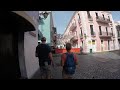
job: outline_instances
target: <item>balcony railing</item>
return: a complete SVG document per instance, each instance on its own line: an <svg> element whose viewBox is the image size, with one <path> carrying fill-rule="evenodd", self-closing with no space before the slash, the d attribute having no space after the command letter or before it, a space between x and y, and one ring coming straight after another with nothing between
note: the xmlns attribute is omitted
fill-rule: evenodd
<svg viewBox="0 0 120 90"><path fill-rule="evenodd" d="M94 33L93 31L91 34L92 37L95 37L96 35L95 31Z"/></svg>
<svg viewBox="0 0 120 90"><path fill-rule="evenodd" d="M99 32L99 37L112 37L113 35L114 34L110 32L106 33L108 32Z"/></svg>
<svg viewBox="0 0 120 90"><path fill-rule="evenodd" d="M73 36L71 39L71 41L75 41L79 39L78 38L77 36Z"/></svg>
<svg viewBox="0 0 120 90"><path fill-rule="evenodd" d="M76 36L73 37L74 40L78 40L78 37Z"/></svg>
<svg viewBox="0 0 120 90"><path fill-rule="evenodd" d="M70 28L70 31L75 31L76 27L77 27L76 23L73 23Z"/></svg>
<svg viewBox="0 0 120 90"><path fill-rule="evenodd" d="M113 22L109 20L111 19L104 18L99 16L97 17L96 18L97 23L98 22L107 23L111 23Z"/></svg>

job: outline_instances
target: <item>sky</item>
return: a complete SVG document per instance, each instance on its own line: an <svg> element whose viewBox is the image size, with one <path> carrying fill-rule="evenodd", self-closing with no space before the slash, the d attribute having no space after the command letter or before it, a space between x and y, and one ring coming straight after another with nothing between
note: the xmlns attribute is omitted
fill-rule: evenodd
<svg viewBox="0 0 120 90"><path fill-rule="evenodd" d="M75 11L53 11L53 17L54 25L57 29L57 33L59 34L63 34L65 30L65 29L67 26L74 12ZM113 20L116 21L120 21L120 11L112 11Z"/></svg>

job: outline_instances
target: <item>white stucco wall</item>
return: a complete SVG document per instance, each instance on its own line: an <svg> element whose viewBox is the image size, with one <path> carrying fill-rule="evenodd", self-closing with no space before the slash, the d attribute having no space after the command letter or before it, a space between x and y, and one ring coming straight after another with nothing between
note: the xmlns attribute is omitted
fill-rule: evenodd
<svg viewBox="0 0 120 90"><path fill-rule="evenodd" d="M39 58L35 57L35 53L36 47L38 44L37 37L34 37L29 34L29 32L26 32L24 36L24 46L25 60L26 69L27 73L27 77L30 78L31 78L38 69L39 68L38 59Z"/></svg>
<svg viewBox="0 0 120 90"><path fill-rule="evenodd" d="M119 48L118 35L117 36L118 33L116 28L117 27L115 26L120 24L119 20L118 22L114 22L113 25L114 32L115 36L115 49L118 50Z"/></svg>
<svg viewBox="0 0 120 90"><path fill-rule="evenodd" d="M30 79L35 73L39 68L38 58L36 56L35 58L35 53L36 47L38 44L38 21L37 23L38 16L38 14L39 16L38 11L24 11L31 17L32 17L33 20L35 24L36 31L31 31L37 36L32 36L29 32L25 32L24 35L24 48L25 62L26 70L27 74L27 78Z"/></svg>

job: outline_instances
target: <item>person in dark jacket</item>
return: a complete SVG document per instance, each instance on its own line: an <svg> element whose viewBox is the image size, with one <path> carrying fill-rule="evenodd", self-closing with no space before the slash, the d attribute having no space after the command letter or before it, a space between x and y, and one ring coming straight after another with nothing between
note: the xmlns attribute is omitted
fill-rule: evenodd
<svg viewBox="0 0 120 90"><path fill-rule="evenodd" d="M41 79L51 79L52 78L51 69L51 65L53 65L54 66L52 54L50 46L46 44L46 38L44 37L42 37L41 41L42 43L37 46L36 49L36 57L38 57L39 61L40 71L41 75Z"/></svg>

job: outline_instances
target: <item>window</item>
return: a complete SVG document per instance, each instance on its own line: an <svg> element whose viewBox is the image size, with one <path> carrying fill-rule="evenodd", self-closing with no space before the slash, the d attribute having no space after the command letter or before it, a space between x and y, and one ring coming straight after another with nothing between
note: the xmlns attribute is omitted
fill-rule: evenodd
<svg viewBox="0 0 120 90"><path fill-rule="evenodd" d="M110 16L108 16L108 20L110 21Z"/></svg>
<svg viewBox="0 0 120 90"><path fill-rule="evenodd" d="M101 26L99 26L100 35L102 35Z"/></svg>
<svg viewBox="0 0 120 90"><path fill-rule="evenodd" d="M81 36L83 36L82 29L83 28L80 28L81 32Z"/></svg>
<svg viewBox="0 0 120 90"><path fill-rule="evenodd" d="M88 18L90 18L90 11L87 11Z"/></svg>
<svg viewBox="0 0 120 90"><path fill-rule="evenodd" d="M120 37L120 26L118 26L120 25L116 26L117 32L118 37Z"/></svg>
<svg viewBox="0 0 120 90"><path fill-rule="evenodd" d="M113 37L113 28L111 28L112 35Z"/></svg>
<svg viewBox="0 0 120 90"><path fill-rule="evenodd" d="M79 12L78 14L78 22L80 26L81 24L81 20Z"/></svg>
<svg viewBox="0 0 120 90"><path fill-rule="evenodd" d="M79 21L80 19L80 14L78 13Z"/></svg>
<svg viewBox="0 0 120 90"><path fill-rule="evenodd" d="M103 40L101 40L101 51L103 51L104 47Z"/></svg>
<svg viewBox="0 0 120 90"><path fill-rule="evenodd" d="M110 50L110 42L109 44L110 41L108 39L108 50Z"/></svg>
<svg viewBox="0 0 120 90"><path fill-rule="evenodd" d="M101 40L101 44L103 44L103 40Z"/></svg>
<svg viewBox="0 0 120 90"><path fill-rule="evenodd" d="M102 14L104 21L105 19L104 14Z"/></svg>
<svg viewBox="0 0 120 90"><path fill-rule="evenodd" d="M92 40L92 45L95 45L95 40Z"/></svg>
<svg viewBox="0 0 120 90"><path fill-rule="evenodd" d="M106 26L106 32L108 36L108 30Z"/></svg>
<svg viewBox="0 0 120 90"><path fill-rule="evenodd" d="M94 35L93 29L93 25L90 25L91 35Z"/></svg>
<svg viewBox="0 0 120 90"><path fill-rule="evenodd" d="M118 31L118 37L120 37L120 31Z"/></svg>
<svg viewBox="0 0 120 90"><path fill-rule="evenodd" d="M98 18L98 13L96 11L95 15L96 13L96 18Z"/></svg>
<svg viewBox="0 0 120 90"><path fill-rule="evenodd" d="M83 40L82 42L82 48L83 46Z"/></svg>

